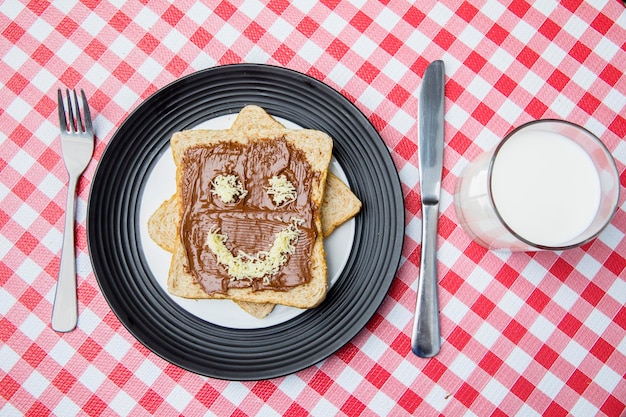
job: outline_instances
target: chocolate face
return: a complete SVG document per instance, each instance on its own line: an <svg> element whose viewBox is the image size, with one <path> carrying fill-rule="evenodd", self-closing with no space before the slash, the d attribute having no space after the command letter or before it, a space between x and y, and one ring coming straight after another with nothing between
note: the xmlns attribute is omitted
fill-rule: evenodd
<svg viewBox="0 0 626 417"><path fill-rule="evenodd" d="M312 247L317 235L314 220L314 207L310 197L312 183L316 177L302 152L294 148L283 138L276 140L263 140L245 144L223 142L213 146L189 148L183 156L182 201L184 210L181 221L180 234L187 258L188 271L207 293L224 293L230 288L251 287L256 290L265 289L284 290L310 281L310 258Z"/></svg>

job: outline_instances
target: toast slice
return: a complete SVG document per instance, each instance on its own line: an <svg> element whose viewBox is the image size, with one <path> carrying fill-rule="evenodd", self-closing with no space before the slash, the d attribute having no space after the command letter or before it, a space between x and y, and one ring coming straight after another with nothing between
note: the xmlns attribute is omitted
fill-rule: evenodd
<svg viewBox="0 0 626 417"><path fill-rule="evenodd" d="M238 115L231 130L193 130L174 133L170 142L177 171L176 203L181 222L178 228L168 280L168 290L171 294L188 298L223 298L256 303L280 304L302 308L316 307L324 299L327 291L326 267L321 222L321 209L332 148L332 139L323 132L308 129L296 130L286 129L258 106L246 106ZM288 182L294 198L285 203L275 197L284 191L282 185L273 190L273 196L268 196L267 185L261 186L261 176L278 179L284 171L282 184ZM217 184L217 172L226 173L222 178L231 177L238 182L229 189L235 193L234 205L232 195L223 196ZM268 198L273 198L274 208Z"/></svg>

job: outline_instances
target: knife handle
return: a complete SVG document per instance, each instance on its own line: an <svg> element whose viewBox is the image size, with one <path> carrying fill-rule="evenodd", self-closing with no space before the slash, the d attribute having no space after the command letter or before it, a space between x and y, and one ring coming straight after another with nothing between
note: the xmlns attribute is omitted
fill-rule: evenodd
<svg viewBox="0 0 626 417"><path fill-rule="evenodd" d="M441 343L439 322L437 280L437 234L439 210L439 204L422 204L422 240L420 268L418 283L416 310L413 327L411 346L413 353L420 357L427 358L433 357L439 352Z"/></svg>

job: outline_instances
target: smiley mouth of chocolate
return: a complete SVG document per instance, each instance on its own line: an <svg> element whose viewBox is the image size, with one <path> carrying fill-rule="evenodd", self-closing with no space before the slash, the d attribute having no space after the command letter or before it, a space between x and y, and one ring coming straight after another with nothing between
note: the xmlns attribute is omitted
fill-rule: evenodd
<svg viewBox="0 0 626 417"><path fill-rule="evenodd" d="M276 275L288 260L290 255L294 253L300 233L299 226L303 224L304 220L293 217L288 225L275 234L273 242L268 250L261 250L253 254L249 254L239 248L236 256L226 245L229 235L220 233L220 229L214 226L207 235L206 244L215 256L219 264L226 268L231 280L256 279L262 278L265 285L269 284L272 276Z"/></svg>

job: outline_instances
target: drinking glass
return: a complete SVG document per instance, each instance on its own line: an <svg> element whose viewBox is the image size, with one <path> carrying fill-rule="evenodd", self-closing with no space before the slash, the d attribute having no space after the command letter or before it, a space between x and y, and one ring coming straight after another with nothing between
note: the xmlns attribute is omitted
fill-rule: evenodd
<svg viewBox="0 0 626 417"><path fill-rule="evenodd" d="M543 119L527 123L511 131L493 150L483 153L467 166L457 181L454 198L455 209L462 228L479 244L489 249L504 249L514 251L563 250L580 246L597 237L610 222L617 209L619 197L619 176L615 162L609 150L595 135L582 127L566 121L549 119Z"/></svg>

